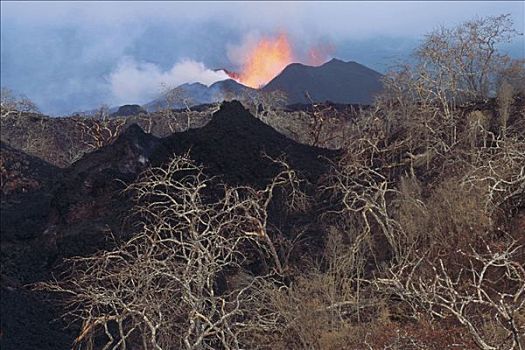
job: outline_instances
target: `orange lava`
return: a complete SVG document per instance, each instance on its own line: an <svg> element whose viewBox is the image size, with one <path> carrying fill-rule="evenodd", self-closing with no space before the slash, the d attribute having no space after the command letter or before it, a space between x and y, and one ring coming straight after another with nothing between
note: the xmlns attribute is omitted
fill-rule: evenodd
<svg viewBox="0 0 525 350"><path fill-rule="evenodd" d="M287 65L291 63L293 59L292 50L288 39L285 34L281 34L276 38L264 38L259 41L253 50L249 54L238 80L245 85L255 88L260 88L281 72Z"/></svg>

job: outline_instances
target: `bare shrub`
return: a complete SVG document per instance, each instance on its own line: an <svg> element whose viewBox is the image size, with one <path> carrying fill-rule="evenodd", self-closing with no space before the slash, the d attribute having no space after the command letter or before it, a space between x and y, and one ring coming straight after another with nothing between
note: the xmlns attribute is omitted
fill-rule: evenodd
<svg viewBox="0 0 525 350"><path fill-rule="evenodd" d="M270 114L278 113L286 105L287 97L285 93L279 90L268 92L260 90L249 90L239 97L241 102L250 112L253 116L266 122Z"/></svg>
<svg viewBox="0 0 525 350"><path fill-rule="evenodd" d="M490 125L491 119L489 115L479 110L477 110L472 112L467 115L467 125L466 136L470 144L471 148L482 147L488 147L489 141L493 141L495 139L495 135L490 131Z"/></svg>
<svg viewBox="0 0 525 350"><path fill-rule="evenodd" d="M339 222L344 222L350 239L354 242L354 248L356 253L364 248L363 244L371 244L378 236L373 236L373 232L379 232L386 242L380 249L372 249L370 253L375 254L380 252L384 256L391 254L396 259L402 257L409 245L399 224L392 215L389 200L397 193L389 177L390 161L390 148L382 148L379 143L379 139L372 136L368 139L363 138L354 141L339 162L332 165L331 170L321 187L321 191L328 194L332 198L332 202L341 203L337 209L329 211L329 215L337 214ZM360 259L367 259L362 255Z"/></svg>
<svg viewBox="0 0 525 350"><path fill-rule="evenodd" d="M468 252L460 250L456 253L462 255L469 261L458 270L451 271L442 259L432 262L425 261L423 256L411 263L391 269L389 277L377 280L378 288L387 289L413 304L416 309L420 307L430 316L440 319L453 318L468 330L479 349L522 349L525 324L523 317L525 305L525 270L523 266L523 248L510 241L505 244L492 247L487 244L482 254L475 249ZM422 273L421 269L427 269L431 268L432 273Z"/></svg>
<svg viewBox="0 0 525 350"><path fill-rule="evenodd" d="M258 316L252 322L247 334L252 340L252 347L268 347L280 349L297 348L319 349L344 348L350 336L358 334L357 328L353 330L355 323L370 322L380 301L374 299L374 295L369 295L364 291L368 286L361 281L362 260L356 261L355 256L352 252L352 246L347 243L343 234L334 228L330 233L321 262L303 261L303 273L294 277L293 282L288 285L281 282L267 279L259 281L257 302L255 306Z"/></svg>
<svg viewBox="0 0 525 350"><path fill-rule="evenodd" d="M393 215L398 222L407 237L407 241L420 246L426 246L434 238L429 228L433 219L431 212L427 206L422 194L423 189L421 182L413 175L411 176L403 176L399 179L399 183L397 187L398 191L396 198L392 199Z"/></svg>
<svg viewBox="0 0 525 350"><path fill-rule="evenodd" d="M437 97L447 99L453 97L458 103L471 98L486 98L494 88L498 73L501 69L506 56L499 53L496 47L499 43L509 42L514 36L523 35L513 28L513 24L510 14L475 19L465 22L454 28L440 28L426 36L425 40L416 52L427 74L421 76L429 86L434 88Z"/></svg>
<svg viewBox="0 0 525 350"><path fill-rule="evenodd" d="M522 59L512 59L508 61L503 69L499 73L499 85L501 86L505 80L513 89L516 93L520 93L521 95L525 95L525 84L522 82L525 81L525 59L521 58Z"/></svg>
<svg viewBox="0 0 525 350"><path fill-rule="evenodd" d="M22 113L39 113L38 106L28 98L22 95L18 97L13 91L6 87L2 87L0 94L0 115L2 120L11 116L18 115L16 116L20 117Z"/></svg>
<svg viewBox="0 0 525 350"><path fill-rule="evenodd" d="M96 117L91 118L79 117L75 117L75 122L81 133L81 141L88 150L88 152L95 150L110 144L116 140L120 134L125 124L126 120L123 118L110 118L102 106Z"/></svg>
<svg viewBox="0 0 525 350"><path fill-rule="evenodd" d="M523 205L525 198L525 141L519 137L508 137L505 141L499 142L496 146L491 148L474 150L471 158L474 159L468 172L464 177L462 181L463 185L472 190L476 189L483 196L481 201L485 211L492 220L497 220L498 216L511 216Z"/></svg>
<svg viewBox="0 0 525 350"><path fill-rule="evenodd" d="M248 187L221 187L219 196L213 186L213 181L204 174L203 168L198 166L186 156L174 158L166 167L149 169L128 190L135 198L140 230L130 240L116 246L114 250L101 252L89 257L77 257L68 260L66 273L58 281L37 285L38 289L62 293L67 303L68 311L65 317L82 322L82 328L75 345L91 348L97 344L106 348L126 348L163 349L175 346L188 349L241 348L241 335L253 312L246 306L253 297L252 286L258 278L247 276L242 283L224 285L220 277L235 274L248 257L245 253L256 247L267 252L278 273L283 268L267 228L267 209L277 188L288 187L289 208L296 208L300 195L295 186L298 182L293 171L282 161L278 161L284 168L265 189L257 191Z"/></svg>
<svg viewBox="0 0 525 350"><path fill-rule="evenodd" d="M427 227L428 232L431 234L431 246L436 255L444 255L451 254L458 249L465 249L487 236L491 231L492 228L490 214L485 211L483 200L484 198L484 193L479 187L467 188L461 186L461 180L457 178L450 178L437 185L427 202L427 208L431 221Z"/></svg>

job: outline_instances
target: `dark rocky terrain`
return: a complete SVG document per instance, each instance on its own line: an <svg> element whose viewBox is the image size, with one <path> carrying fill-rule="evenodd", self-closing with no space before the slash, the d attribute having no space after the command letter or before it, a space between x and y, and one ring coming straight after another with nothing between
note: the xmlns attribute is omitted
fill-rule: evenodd
<svg viewBox="0 0 525 350"><path fill-rule="evenodd" d="M240 102L224 102L219 110L210 115L210 106L202 106L191 112L172 111L172 115L155 114L159 119L144 119L144 115L110 118L112 122L119 122L123 124L116 138L96 150L87 153L69 165L56 166L16 148L27 144L28 136L19 141L27 128L36 127L40 132L41 152L53 161L63 159L64 145L57 142L69 132L83 136L77 125L93 119L51 119L35 114L25 114L16 121L3 121L0 167L2 197L1 206L1 263L2 313L0 342L2 349L68 349L79 332L80 324L66 326L60 317L64 310L59 296L33 291L32 285L61 275L63 258L75 256L88 256L100 250L110 249L133 234L136 228L134 218L130 213L133 203L125 189L147 167L164 165L175 155L188 154L198 164L202 164L207 175L214 177L214 184L244 185L262 189L279 170L268 157L284 157L307 183L303 189L313 197L321 179L329 171L327 163L338 159L344 152L309 146L311 122L319 112L326 124L337 118L336 129L328 129L327 133L337 133L345 128L356 133L362 129L351 126L365 118L369 107L329 103L313 106L299 104L290 106L284 111L266 110L258 120L247 111ZM269 223L280 232L292 232L294 227L307 227L304 237L308 242L289 257L300 265L303 258L321 259L326 238L318 220L327 206L323 198L317 197L318 201L305 213L284 217L278 204L269 208ZM413 165L425 187L423 200L430 205L442 205L441 192L447 189L440 184L457 173L444 169L445 158L438 157L431 160L431 166ZM466 348L473 344L456 326L445 323L446 331L430 333L422 326L408 326L402 322L395 325L436 349L446 343L454 343L463 338ZM465 120L486 118L490 132L496 133L499 127L494 121L497 117L495 100L469 105L459 111ZM510 109L508 132L514 135L523 135L523 98L517 95ZM519 238L525 221L521 202L518 197L515 210L506 224L508 235ZM374 259L388 260L388 244L379 236L373 244L377 250ZM252 273L267 273L266 268L246 252L246 269ZM182 126L189 113L195 118L193 128L171 134L168 124ZM433 230L434 225L446 223L449 216L459 215L456 209L444 207L444 216L427 227ZM468 213L469 206L475 202L475 195L467 193L467 206L461 197L451 199ZM387 169L393 177L409 171L405 163ZM477 238L458 230L461 244L476 242ZM373 329L388 338L376 341L386 343L396 335L380 327ZM387 142L394 145L402 133L392 132ZM394 148L394 160L406 156L406 151ZM461 147L473 147L465 143L456 145L460 150L450 157L460 156ZM471 124L459 125L467 134ZM364 132L374 132L374 128L368 125ZM54 135L53 131L61 127L63 133ZM286 137L282 133L294 135L296 140ZM354 142L349 138L340 142ZM341 224L337 219L332 225ZM150 133L143 131L149 127Z"/></svg>
<svg viewBox="0 0 525 350"><path fill-rule="evenodd" d="M354 62L331 61L317 68L293 63L262 90L251 91L239 102L213 102L246 90L230 79L210 88L195 83L167 92L155 113L124 105L118 117L102 106L97 114L54 119L39 114L32 101L3 91L0 124L1 301L0 342L1 349L268 349L363 350L521 349L525 347L525 100L521 78L525 75L522 59L516 60L494 49L517 34L509 14L477 19L429 33L406 66L390 72L382 86L380 74ZM218 97L213 90L222 85L231 90ZM212 102L192 108L192 93L197 101ZM288 108L279 89L289 95Z"/></svg>
<svg viewBox="0 0 525 350"><path fill-rule="evenodd" d="M0 344L3 349L45 349L66 348L71 344L72 336L60 329L65 326L59 321L52 321L60 316L60 308L44 302L42 297L30 291L25 284L49 278L50 266L56 255L56 237L47 230L51 214L51 205L57 184L63 179L61 169L35 157L28 155L1 142L0 166L1 194L0 212L1 218L0 222L1 238L0 246L1 256L1 294L0 303L2 315L0 325Z"/></svg>
<svg viewBox="0 0 525 350"><path fill-rule="evenodd" d="M291 64L284 69L281 73L269 82L262 90L268 92L278 90L283 91L287 96L289 104L332 101L331 102L346 104L371 104L375 95L379 93L382 89L381 74L367 67L352 61L346 62L334 58L328 62L318 67L314 67L296 63ZM311 102L305 96L305 91L310 95Z"/></svg>
<svg viewBox="0 0 525 350"><path fill-rule="evenodd" d="M208 124L203 127L161 138L146 133L136 124L129 126L113 143L86 155L69 167L61 169L2 143L1 171L2 177L2 335L1 339L2 349L34 349L37 343L39 349L65 349L72 340L70 331L60 331L59 323L50 323L58 314L59 308L43 301L43 295L30 290L26 284L49 279L53 271L58 272L56 264L64 257L89 254L97 250L110 247L113 243L107 236L108 229L122 239L132 231L132 222L126 219L131 203L123 190L142 170L151 165L162 165L175 154L184 154L189 151L192 158L204 166L209 175L231 184L251 185L257 188L263 187L278 170L265 155L276 157L284 155L293 167L313 183L326 169L326 162L322 157L333 157L338 153L300 144L282 135L249 114L239 102L225 103Z"/></svg>
<svg viewBox="0 0 525 350"><path fill-rule="evenodd" d="M282 135L269 126L249 114L240 103L235 101L224 105L213 117L207 125L199 129L193 129L183 133L174 134L162 140L163 146L151 155L151 161L155 164L160 164L166 160L170 153L181 154L190 149L191 158L203 165L214 176L221 175L227 183L249 185L259 187L266 184L265 181L275 175L276 169L271 165L271 161L262 155L265 154L273 158L283 155L287 158L291 166L313 182L326 170L318 158L322 156L328 157L337 153L322 149L300 144Z"/></svg>

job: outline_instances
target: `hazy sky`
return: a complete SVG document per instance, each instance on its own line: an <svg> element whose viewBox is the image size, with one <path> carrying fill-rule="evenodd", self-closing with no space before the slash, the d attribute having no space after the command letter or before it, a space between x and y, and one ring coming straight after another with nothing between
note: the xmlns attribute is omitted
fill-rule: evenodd
<svg viewBox="0 0 525 350"><path fill-rule="evenodd" d="M525 6L523 1L409 2L379 1L361 2L84 2L11 2L1 1L1 85L26 95L36 102L44 113L62 114L91 109L101 104L145 103L159 93L162 82L171 86L187 82L199 81L208 83L225 78L222 74L209 70L219 68L238 69L245 49L260 37L276 35L283 32L287 34L299 59L312 47L330 47L330 55L345 60L354 60L382 72L397 60L405 59L424 34L441 25L451 26L472 18L511 13L516 29L523 31ZM524 42L522 37L506 47L513 56L524 57Z"/></svg>

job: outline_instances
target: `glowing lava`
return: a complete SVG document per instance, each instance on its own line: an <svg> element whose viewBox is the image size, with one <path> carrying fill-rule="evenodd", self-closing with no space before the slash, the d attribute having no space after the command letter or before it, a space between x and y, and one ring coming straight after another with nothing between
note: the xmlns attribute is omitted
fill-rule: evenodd
<svg viewBox="0 0 525 350"><path fill-rule="evenodd" d="M291 47L286 34L281 34L276 38L262 38L253 49L249 52L241 73L238 80L245 85L255 88L259 88L268 82L282 71L286 66L292 62L293 58Z"/></svg>

